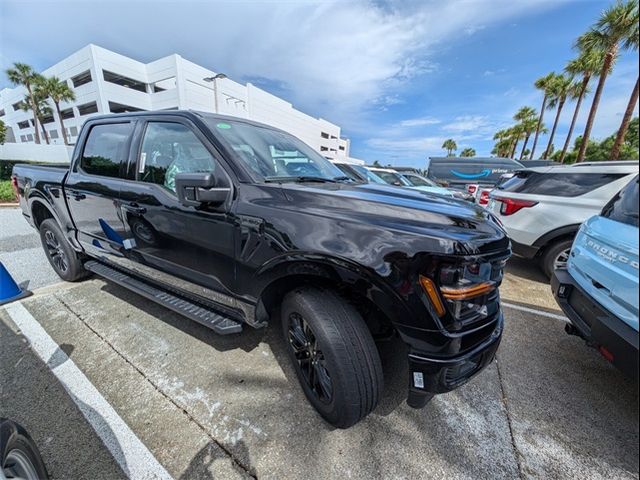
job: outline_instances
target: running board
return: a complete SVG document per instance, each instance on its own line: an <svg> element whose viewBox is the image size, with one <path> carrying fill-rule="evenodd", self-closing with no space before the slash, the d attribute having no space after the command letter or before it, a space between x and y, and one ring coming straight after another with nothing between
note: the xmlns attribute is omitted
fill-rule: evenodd
<svg viewBox="0 0 640 480"><path fill-rule="evenodd" d="M199 305L174 295L96 261L91 260L84 264L84 268L100 276L149 299L188 318L209 328L222 335L242 332L242 325L237 322Z"/></svg>

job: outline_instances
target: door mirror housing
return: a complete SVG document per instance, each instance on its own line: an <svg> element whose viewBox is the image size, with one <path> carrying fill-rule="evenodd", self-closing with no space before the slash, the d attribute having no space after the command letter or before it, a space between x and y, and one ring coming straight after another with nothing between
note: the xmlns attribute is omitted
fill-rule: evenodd
<svg viewBox="0 0 640 480"><path fill-rule="evenodd" d="M223 181L210 172L204 172L200 173L180 173L176 174L175 179L176 193L181 204L196 207L205 204L216 206L223 204L227 199L231 190L227 185L221 185Z"/></svg>

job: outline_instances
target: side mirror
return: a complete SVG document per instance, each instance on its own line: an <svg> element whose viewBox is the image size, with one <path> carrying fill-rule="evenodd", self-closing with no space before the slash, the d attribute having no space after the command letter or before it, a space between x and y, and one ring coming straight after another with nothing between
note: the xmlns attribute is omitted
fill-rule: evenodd
<svg viewBox="0 0 640 480"><path fill-rule="evenodd" d="M228 186L217 186L222 182L212 173L177 173L175 179L176 193L181 204L196 207L205 204L216 206L225 202L231 190Z"/></svg>

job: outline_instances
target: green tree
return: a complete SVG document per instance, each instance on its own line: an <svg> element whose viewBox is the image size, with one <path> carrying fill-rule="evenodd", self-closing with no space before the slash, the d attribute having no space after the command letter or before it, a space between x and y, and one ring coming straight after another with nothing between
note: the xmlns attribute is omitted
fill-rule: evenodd
<svg viewBox="0 0 640 480"><path fill-rule="evenodd" d="M3 121L1 119L0 122L0 145L3 145L5 141L7 128Z"/></svg>
<svg viewBox="0 0 640 480"><path fill-rule="evenodd" d="M382 168L382 165L378 162L380 161L376 160L373 162L373 166L377 168Z"/></svg>
<svg viewBox="0 0 640 480"><path fill-rule="evenodd" d="M584 140L578 153L577 162L584 161L586 150L600 100L608 74L614 63L621 47L625 49L632 49L637 42L639 18L638 7L638 0L618 0L615 4L604 11L594 26L585 34L580 37L578 46L584 50L599 50L605 53L604 60L583 136Z"/></svg>
<svg viewBox="0 0 640 480"><path fill-rule="evenodd" d="M72 89L68 86L67 82L59 80L56 76L53 77L45 78L38 86L42 93L44 95L52 100L54 104L56 112L58 116L61 132L65 145L68 145L68 141L60 108L60 102L70 102L75 100L75 95Z"/></svg>
<svg viewBox="0 0 640 480"><path fill-rule="evenodd" d="M534 142L531 151L531 159L534 156L539 136L543 126L543 119L550 93L550 89L555 78L556 74L552 72L538 79L534 82L535 88L543 92L543 100L536 130L534 138Z"/></svg>
<svg viewBox="0 0 640 480"><path fill-rule="evenodd" d="M22 110L26 112L32 109L31 105L35 105L35 115L36 121L34 125L34 128L37 133L38 125L41 127L43 136L47 144L49 144L49 138L44 125L43 119L51 115L53 111L46 101L46 97L42 94L44 93L36 87L34 90L32 95L26 95L20 106Z"/></svg>
<svg viewBox="0 0 640 480"><path fill-rule="evenodd" d="M582 76L575 108L570 126L562 151L558 158L559 163L563 163L570 144L583 99L588 92L589 84L592 77L598 75L601 70L604 60L604 56L600 50L581 50L577 58L569 62L565 68L565 72L572 76Z"/></svg>
<svg viewBox="0 0 640 480"><path fill-rule="evenodd" d="M578 96L579 87L573 82L573 78L560 74L555 76L555 78L550 87L551 97L548 106L549 109L557 108L556 114L549 138L547 147L541 158L546 159L551 153L550 148L553 142L560 116L568 96L575 98Z"/></svg>
<svg viewBox="0 0 640 480"><path fill-rule="evenodd" d="M35 101L34 92L35 85L41 77L38 73L34 71L32 67L23 63L14 63L13 67L6 70L6 74L11 82L16 85L24 86L27 91L27 98L31 101ZM40 144L40 137L37 126L37 111L36 104L32 102L29 106L33 113L33 119L35 130L35 142Z"/></svg>
<svg viewBox="0 0 640 480"><path fill-rule="evenodd" d="M513 118L518 121L524 134L524 143L519 157L522 161L530 137L537 127L537 120L538 116L536 110L528 106L520 108Z"/></svg>
<svg viewBox="0 0 640 480"><path fill-rule="evenodd" d="M469 147L462 149L460 156L463 157L472 157L476 156L476 150L470 147Z"/></svg>
<svg viewBox="0 0 640 480"><path fill-rule="evenodd" d="M447 156L451 157L452 155L453 157L453 152L457 150L457 146L456 142L452 139L449 139L445 140L441 148L445 149L447 152Z"/></svg>

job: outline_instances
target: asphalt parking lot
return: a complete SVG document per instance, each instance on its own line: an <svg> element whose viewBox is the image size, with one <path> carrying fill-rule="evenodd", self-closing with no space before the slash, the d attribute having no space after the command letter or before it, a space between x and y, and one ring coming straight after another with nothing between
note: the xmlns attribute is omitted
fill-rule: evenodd
<svg viewBox="0 0 640 480"><path fill-rule="evenodd" d="M349 430L336 430L324 423L305 399L287 359L277 329L247 330L241 335L222 337L126 290L96 278L77 284L59 282L42 253L36 233L21 219L18 209L0 209L0 259L18 281L30 280L34 296L0 309L0 417L9 417L24 425L36 441L53 478L232 478L237 477L282 478L638 478L638 388L580 340L564 334L564 320L551 295L547 282L534 266L514 258L510 263L501 292L505 303L506 329L496 361L474 380L455 392L438 396L424 410L413 410L405 405L407 374L402 346L394 340L380 345L385 371L385 395L372 415Z"/></svg>

